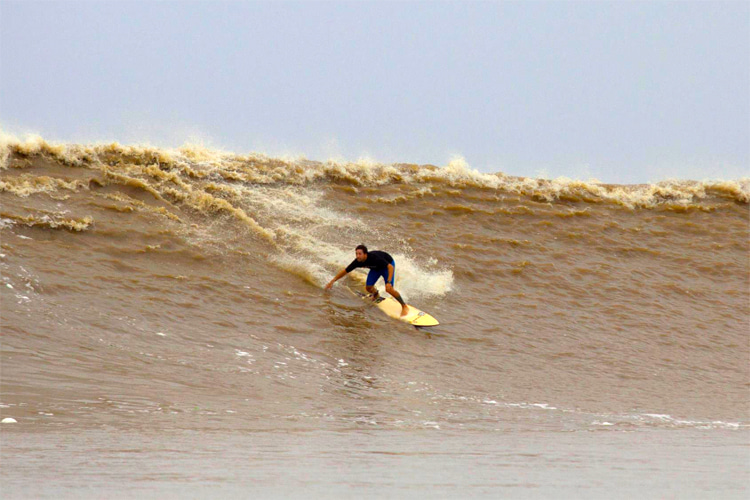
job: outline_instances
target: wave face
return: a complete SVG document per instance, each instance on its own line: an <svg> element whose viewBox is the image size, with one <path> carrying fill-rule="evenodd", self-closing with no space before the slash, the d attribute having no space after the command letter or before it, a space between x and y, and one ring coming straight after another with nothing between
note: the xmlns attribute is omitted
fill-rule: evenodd
<svg viewBox="0 0 750 500"><path fill-rule="evenodd" d="M137 426L140 416L187 428L347 428L351 427L491 429L512 426L579 428L689 427L735 429L749 427L750 348L747 339L750 314L750 181L673 181L650 185L622 186L562 179L544 180L482 174L457 161L446 167L327 162L237 155L195 147L170 150L138 146L54 144L5 136L0 145L0 211L3 347L2 410L15 418L64 425L84 417L93 425ZM392 321L345 290L361 288L364 275L357 271L325 293L323 285L353 258L355 245L388 251L397 260L396 287L410 302L440 319L441 326L426 332Z"/></svg>

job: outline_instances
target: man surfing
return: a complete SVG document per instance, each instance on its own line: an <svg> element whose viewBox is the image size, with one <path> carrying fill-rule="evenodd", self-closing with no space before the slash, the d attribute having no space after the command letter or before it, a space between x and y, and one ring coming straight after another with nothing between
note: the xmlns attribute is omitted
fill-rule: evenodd
<svg viewBox="0 0 750 500"><path fill-rule="evenodd" d="M401 316L408 314L408 306L403 300L401 296L393 287L395 271L395 261L388 253L381 251L376 251L368 252L366 245L358 245L355 250L356 257L354 261L345 268L340 271L325 287L326 290L330 289L334 283L356 268L362 267L370 269L366 282L366 291L371 294L373 300L377 299L378 295L378 291L374 285L381 276L385 279L386 285L386 291L396 299L401 304L402 308Z"/></svg>

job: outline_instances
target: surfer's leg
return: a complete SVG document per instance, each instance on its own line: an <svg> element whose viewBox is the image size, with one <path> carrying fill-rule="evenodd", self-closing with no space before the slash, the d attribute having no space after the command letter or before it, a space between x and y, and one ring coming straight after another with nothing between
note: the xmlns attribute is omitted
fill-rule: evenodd
<svg viewBox="0 0 750 500"><path fill-rule="evenodd" d="M405 316L408 312L408 306L403 300L400 294L393 288L393 284L395 280L395 261L390 263L394 268L394 273L389 282L388 277L388 272L386 269L383 276L386 283L386 291L396 299L400 303L402 307L402 311L401 316Z"/></svg>
<svg viewBox="0 0 750 500"><path fill-rule="evenodd" d="M372 299L374 300L378 298L378 292L374 285L379 278L381 274L373 269L371 269L367 277L366 284L366 288L365 286L367 292L372 295Z"/></svg>
<svg viewBox="0 0 750 500"><path fill-rule="evenodd" d="M396 291L390 283L386 284L386 291L396 299L402 306L406 305L401 296L399 292Z"/></svg>
<svg viewBox="0 0 750 500"><path fill-rule="evenodd" d="M386 283L386 291L396 299L400 303L402 307L402 311L401 316L407 315L408 311L408 306L403 300L399 292L396 291L390 283Z"/></svg>

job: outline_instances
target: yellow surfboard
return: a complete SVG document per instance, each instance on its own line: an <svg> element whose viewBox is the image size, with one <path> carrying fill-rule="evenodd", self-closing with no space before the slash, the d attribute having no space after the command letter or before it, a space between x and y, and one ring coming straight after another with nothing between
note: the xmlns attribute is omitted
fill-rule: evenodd
<svg viewBox="0 0 750 500"><path fill-rule="evenodd" d="M408 323L417 327L427 327L439 325L439 322L431 315L411 305L407 304L409 308L409 312L403 318L401 315L402 308L399 302L389 296L380 295L373 303L370 296L359 292L353 292L366 301L370 301L387 315L395 319Z"/></svg>

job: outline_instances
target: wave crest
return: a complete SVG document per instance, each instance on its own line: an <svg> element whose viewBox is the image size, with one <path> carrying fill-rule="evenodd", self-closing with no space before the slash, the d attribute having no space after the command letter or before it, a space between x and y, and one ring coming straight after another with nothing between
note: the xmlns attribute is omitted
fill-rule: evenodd
<svg viewBox="0 0 750 500"><path fill-rule="evenodd" d="M31 136L23 141L3 134L0 138L0 169L8 169L13 156L22 158L41 155L68 166L107 166L111 172L136 171L161 181L180 184L183 179L208 180L233 183L305 185L327 183L366 187L391 184L436 185L465 189L470 188L495 190L529 197L544 202L576 202L613 204L632 209L662 207L679 209L689 207L709 199L728 200L744 204L750 203L750 177L734 180L673 180L641 185L612 185L593 180L576 180L562 177L550 180L508 176L502 173L486 174L472 168L461 158L455 158L444 167L398 163L384 164L368 160L345 162L334 160L319 162L302 158L290 159L274 158L255 153L240 155L189 144L176 149L163 149L147 146L124 146L117 143L87 145L50 143L38 136Z"/></svg>

